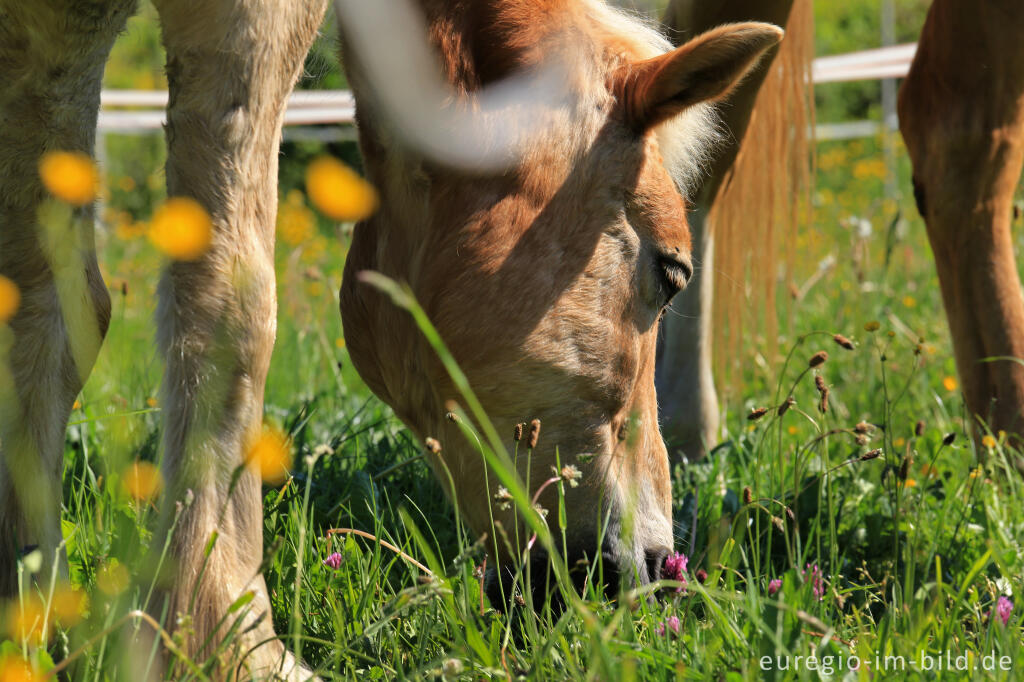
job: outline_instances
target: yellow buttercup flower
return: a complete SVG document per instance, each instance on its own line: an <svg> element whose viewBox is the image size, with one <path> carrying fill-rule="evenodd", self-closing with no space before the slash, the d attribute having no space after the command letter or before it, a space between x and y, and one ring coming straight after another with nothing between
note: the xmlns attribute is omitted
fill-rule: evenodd
<svg viewBox="0 0 1024 682"><path fill-rule="evenodd" d="M159 492L162 486L162 479L158 468L149 462L137 461L128 467L123 474L122 481L125 491L133 498L138 501L147 501L153 499Z"/></svg>
<svg viewBox="0 0 1024 682"><path fill-rule="evenodd" d="M64 627L70 627L81 621L88 607L88 598L84 591L74 588L69 585L65 584L59 586L55 589L51 603L51 610L57 621Z"/></svg>
<svg viewBox="0 0 1024 682"><path fill-rule="evenodd" d="M306 205L302 193L293 189L279 208L277 219L277 231L285 242L292 246L298 246L312 237L315 231L315 218L312 212Z"/></svg>
<svg viewBox="0 0 1024 682"><path fill-rule="evenodd" d="M258 435L252 439L246 452L245 461L250 467L259 472L263 481L272 485L277 485L284 481L292 464L292 458L290 444L286 435L278 429L271 427L264 427Z"/></svg>
<svg viewBox="0 0 1024 682"><path fill-rule="evenodd" d="M20 305L20 292L16 284L8 278L0 274L0 324L6 324L14 315L17 311Z"/></svg>
<svg viewBox="0 0 1024 682"><path fill-rule="evenodd" d="M77 206L85 205L93 200L96 196L98 185L98 172L91 158L79 152L55 151L44 154L39 163L40 176L46 189L58 199Z"/></svg>
<svg viewBox="0 0 1024 682"><path fill-rule="evenodd" d="M13 655L0 656L0 682L42 682L44 677L36 674L28 662L21 658Z"/></svg>
<svg viewBox="0 0 1024 682"><path fill-rule="evenodd" d="M306 172L306 184L307 194L316 207L330 218L341 221L357 221L372 215L378 205L378 197L374 188L351 169L336 159L329 157L320 157L309 165Z"/></svg>
<svg viewBox="0 0 1024 682"><path fill-rule="evenodd" d="M958 387L958 383L956 378L952 376L947 376L942 380L942 384L945 389L950 392L956 391Z"/></svg>
<svg viewBox="0 0 1024 682"><path fill-rule="evenodd" d="M989 449L995 448L997 442L995 438L990 434L986 434L982 439L982 445Z"/></svg>
<svg viewBox="0 0 1024 682"><path fill-rule="evenodd" d="M52 618L47 620L44 606L38 595L32 594L21 600L14 600L8 604L6 615L6 627L4 631L8 637L18 642L26 640L35 645L45 644L49 638L49 631L52 624ZM44 632L44 621L46 621L46 627Z"/></svg>
<svg viewBox="0 0 1024 682"><path fill-rule="evenodd" d="M174 197L167 200L153 215L149 230L149 238L160 250L173 259L183 261L194 261L203 255L211 246L213 235L212 221L206 210L195 200L185 197Z"/></svg>

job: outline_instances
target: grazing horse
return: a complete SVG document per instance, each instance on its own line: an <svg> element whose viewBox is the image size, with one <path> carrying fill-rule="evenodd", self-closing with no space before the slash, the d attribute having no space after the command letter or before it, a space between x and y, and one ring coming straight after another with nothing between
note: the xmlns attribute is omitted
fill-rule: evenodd
<svg viewBox="0 0 1024 682"><path fill-rule="evenodd" d="M512 535L513 513L496 507L481 454L444 415L459 393L410 317L357 281L357 273L369 269L407 282L464 371L488 415L512 446L513 425L538 418L544 427L529 468L531 492L549 478L557 449L563 462L575 462L577 454L593 455L576 489L567 488L566 502L573 520L566 542L570 561L604 555L606 571L646 582L660 577L661 561L673 549L668 458L659 430L654 385L654 358L659 319L669 301L692 275L685 191L693 182L714 129L705 103L723 97L782 33L767 24L733 24L710 31L674 51L656 31L601 2L423 2L428 28L450 85L464 95L547 61L563 58L569 101L541 125L518 163L497 173L468 172L430 162L397 141L402 137L373 106L372 85L359 71L357 59L347 58L364 159L370 179L381 193L381 210L356 227L340 296L351 359L365 381L421 438L436 437L444 448L432 461L443 482L442 457L455 487L450 492L473 531L493 534L495 519Z"/></svg>
<svg viewBox="0 0 1024 682"><path fill-rule="evenodd" d="M571 552L580 555L602 552L627 579L652 580L672 543L668 462L658 427L654 389L654 355L659 316L692 274L685 191L693 183L714 131L707 104L725 96L782 34L773 25L746 23L717 28L674 50L656 31L594 0L421 0L429 37L455 100L472 109L475 92L517 71L553 58L564 65L566 101L551 109L506 168L465 170L406 142L376 91L387 84L368 82L358 53L348 56L367 168L382 197L380 213L357 228L341 295L351 355L368 384L422 437L440 438L454 497L475 531L486 532L493 494L478 455L443 417L454 387L405 314L357 283L356 272L372 269L410 283L498 426L510 436L515 422L539 417L545 429L532 455L532 491L560 452L564 462L587 452L580 488L569 493ZM263 576L259 477L241 465L246 444L261 428L263 390L275 332L273 249L278 144L284 107L325 9L325 1L154 0L162 25L169 83L167 193L196 199L213 218L212 246L197 259L168 265L159 285L158 342L165 364L162 397L165 525L177 577L152 608L187 623L184 652L195 657L209 652L230 605L248 590L254 592L238 641L250 674L298 673L274 637ZM16 559L24 547L39 546L48 565L60 560L59 492L64 433L72 403L87 378L110 320L110 299L96 263L92 205L76 209L56 240L38 216L45 194L36 167L47 150L92 153L104 60L134 7L134 0L0 0L0 273L19 289L22 304L3 332L0 430L0 597L16 591ZM506 530L516 522L497 510Z"/></svg>

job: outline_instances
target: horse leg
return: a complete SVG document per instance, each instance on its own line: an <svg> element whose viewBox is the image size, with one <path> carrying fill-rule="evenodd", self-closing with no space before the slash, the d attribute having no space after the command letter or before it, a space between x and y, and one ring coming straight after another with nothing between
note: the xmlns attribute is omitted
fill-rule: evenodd
<svg viewBox="0 0 1024 682"><path fill-rule="evenodd" d="M230 649L251 674L266 674L282 665L284 674L297 674L292 661L283 661L283 645L274 638L269 599L260 569L263 555L260 475L247 468L234 480L249 442L261 429L264 386L276 330L276 300L273 252L277 194L278 152L284 108L327 5L325 0L292 0L268 3L257 0L212 0L202 3L179 0L156 0L166 49L169 87L167 184L169 196L187 196L199 202L213 218L212 247L197 260L171 263L159 283L158 344L166 359L163 383L164 419L164 469L168 485L168 517L177 501L186 500L169 545L179 576L168 597L170 622L185 615L189 655L208 656L237 615L220 624L231 603L250 590L256 595L244 611L239 637ZM207 558L204 550L214 531L219 536Z"/></svg>
<svg viewBox="0 0 1024 682"><path fill-rule="evenodd" d="M691 232L694 274L686 289L676 297L663 319L656 368L656 387L659 411L664 421L663 428L671 456L675 460L701 458L716 439L719 423L719 405L712 372L710 323L713 298L713 239L707 229L707 207L699 205L688 217Z"/></svg>
<svg viewBox="0 0 1024 682"><path fill-rule="evenodd" d="M63 150L92 155L103 68L114 40L134 8L135 0L113 0L89 4L88 12L69 0L42 3L0 0L0 270L20 291L20 306L8 325L0 325L0 598L17 591L16 559L25 548L36 546L42 551L44 579L50 576L55 559L66 576L59 523L64 435L71 407L93 366L110 319L110 298L98 270L93 235L94 208L90 204L40 220L40 205L48 198L39 175L39 159L47 151Z"/></svg>
<svg viewBox="0 0 1024 682"><path fill-rule="evenodd" d="M686 289L677 296L663 322L663 331L659 340L656 386L665 437L673 460L699 459L716 440L719 424L719 407L712 369L712 348L711 319L713 296L713 206L721 188L738 155L758 93L778 49L773 47L729 97L728 105L720 110L723 128L729 132L724 144L716 150L707 175L693 197L694 212L689 216L696 266L694 276ZM681 41L724 23L757 20L785 26L794 0L732 0L722 3L710 3L693 0L671 0L663 21Z"/></svg>
<svg viewBox="0 0 1024 682"><path fill-rule="evenodd" d="M901 131L913 164L914 193L932 246L967 409L993 429L1024 435L1024 365L1006 358L1024 358L1024 306L1011 233L1012 200L1024 160L1024 47L1015 28L1024 23L1024 5L1015 0L997 0L970 6L948 0L935 0L930 9L910 72L900 89L898 107ZM993 362L982 362L989 357L1004 358Z"/></svg>

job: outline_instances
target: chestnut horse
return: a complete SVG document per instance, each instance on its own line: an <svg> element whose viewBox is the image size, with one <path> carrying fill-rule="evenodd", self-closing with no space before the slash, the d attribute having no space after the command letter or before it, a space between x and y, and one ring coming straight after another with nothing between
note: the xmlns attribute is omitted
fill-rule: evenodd
<svg viewBox="0 0 1024 682"><path fill-rule="evenodd" d="M531 457L533 491L559 453L565 462L588 453L579 488L570 492L569 550L578 556L600 554L628 580L651 581L672 544L668 460L657 422L653 361L659 316L692 274L685 190L694 183L714 130L707 103L723 98L783 33L770 24L746 23L718 27L675 50L656 30L595 0L421 0L429 39L457 107L473 110L487 85L550 60L562 63L564 97L546 112L500 170L459 168L392 126L402 113L387 110L386 83L370 82L361 68L373 55L349 54L366 166L381 195L381 211L357 229L341 294L352 359L367 382L419 436L440 438L454 497L475 531L488 531L495 487L487 489L479 455L443 417L454 386L405 314L357 283L355 272L369 268L408 282L474 385L486 411L510 439L514 422L540 418L544 432ZM204 656L232 602L253 591L237 648L251 674L300 673L274 636L263 578L260 479L247 468L236 478L246 441L261 429L264 384L275 332L273 248L278 146L284 106L325 8L325 0L277 2L155 0L163 31L169 85L167 194L195 198L213 217L213 245L200 259L171 263L159 284L158 341L165 363L162 405L166 519L180 512L168 545L178 576L153 609L189 621L185 653ZM48 563L61 563L59 491L65 428L72 403L87 378L110 320L110 299L96 263L91 205L77 210L57 250L36 213L45 195L36 166L50 149L92 153L103 64L135 0L58 0L46 3L0 2L0 273L19 287L22 305L5 329L0 436L0 596L16 591L16 561L23 548L37 545ZM516 522L496 508L493 515L509 529ZM348 25L350 39L372 28ZM215 530L219 538L207 558L204 551ZM507 120L497 117L491 130L496 137Z"/></svg>
<svg viewBox="0 0 1024 682"><path fill-rule="evenodd" d="M497 173L468 172L424 161L421 155L395 142L401 136L373 104L372 85L347 58L369 179L381 190L381 211L356 227L341 293L342 312L352 360L367 384L422 438L439 438L461 512L475 532L493 537L495 520L511 533L514 517L494 505L495 476L490 491L479 486L489 478L481 454L446 417L446 404L460 395L410 317L385 298L360 285L356 274L369 269L407 282L446 342L499 432L511 439L514 424L539 418L544 431L533 451L527 488L534 491L550 476L556 448L567 463L583 452L594 458L581 468L579 487L568 489L566 503L574 520L567 539L570 564L585 555L606 557L605 573L617 571L645 582L659 577L661 562L673 547L668 459L659 429L654 384L654 359L659 316L692 274L684 192L698 173L704 145L714 133L704 103L722 97L782 34L766 24L734 24L710 31L675 51L651 28L599 2L423 3L429 32L440 53L443 70L456 93L467 94L566 54L568 103L539 127L522 159ZM447 480L435 455L440 480ZM628 514L630 533L622 532Z"/></svg>

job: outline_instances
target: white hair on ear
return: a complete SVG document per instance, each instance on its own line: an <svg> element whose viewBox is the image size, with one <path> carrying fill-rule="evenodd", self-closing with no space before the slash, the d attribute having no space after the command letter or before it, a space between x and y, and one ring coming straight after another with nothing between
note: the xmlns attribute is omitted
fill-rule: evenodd
<svg viewBox="0 0 1024 682"><path fill-rule="evenodd" d="M535 70L528 70L468 95L457 94L443 79L437 57L428 43L426 25L418 10L407 0L335 0L336 13L374 91L380 111L411 147L435 162L478 171L501 170L515 164L522 156L531 140L548 128L551 116L572 106L572 93L567 90L564 65L550 62Z"/></svg>
<svg viewBox="0 0 1024 682"><path fill-rule="evenodd" d="M655 130L664 163L684 196L691 198L706 171L715 150L725 138L713 104L699 103L657 126ZM638 59L649 59L671 51L675 48L664 35L659 24L646 16L609 6L604 0L582 0L587 6L589 16L607 32L627 41Z"/></svg>

